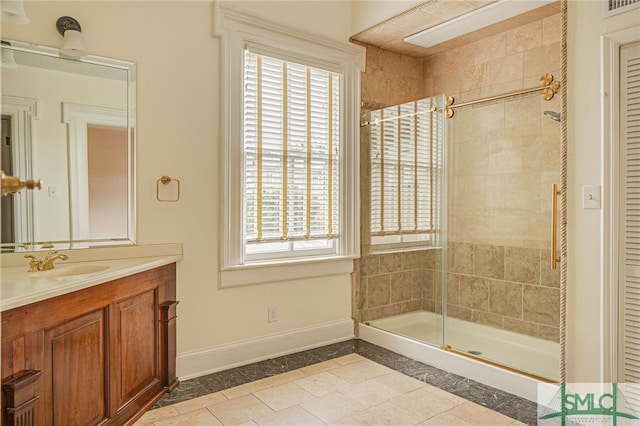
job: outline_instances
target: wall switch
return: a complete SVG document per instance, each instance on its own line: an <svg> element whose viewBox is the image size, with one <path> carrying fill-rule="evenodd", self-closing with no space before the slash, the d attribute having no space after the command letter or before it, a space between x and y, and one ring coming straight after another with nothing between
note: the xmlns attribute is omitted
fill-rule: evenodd
<svg viewBox="0 0 640 426"><path fill-rule="evenodd" d="M268 308L268 322L276 322L278 319L278 313L277 306L273 305L269 305Z"/></svg>
<svg viewBox="0 0 640 426"><path fill-rule="evenodd" d="M48 186L48 194L49 198L57 198L57 190L56 186Z"/></svg>
<svg viewBox="0 0 640 426"><path fill-rule="evenodd" d="M582 186L582 205L583 209L601 209L601 187L598 185L592 185L590 186Z"/></svg>

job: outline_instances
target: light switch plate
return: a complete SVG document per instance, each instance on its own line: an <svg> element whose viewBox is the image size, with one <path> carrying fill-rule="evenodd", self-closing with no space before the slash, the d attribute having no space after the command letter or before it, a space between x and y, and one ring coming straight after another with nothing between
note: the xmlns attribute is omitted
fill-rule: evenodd
<svg viewBox="0 0 640 426"><path fill-rule="evenodd" d="M601 209L601 185L590 185L588 186L582 186L582 205L583 209Z"/></svg>

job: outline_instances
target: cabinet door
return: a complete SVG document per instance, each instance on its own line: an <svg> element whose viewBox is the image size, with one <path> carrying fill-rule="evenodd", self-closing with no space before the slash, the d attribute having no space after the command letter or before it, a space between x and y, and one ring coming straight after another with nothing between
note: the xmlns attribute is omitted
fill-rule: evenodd
<svg viewBox="0 0 640 426"><path fill-rule="evenodd" d="M47 425L61 425L68 426L97 424L107 419L108 371L106 367L107 342L106 335L106 310L99 310L68 321L45 332L45 367L46 382L51 383L51 393L45 393L45 411L50 413L45 420Z"/></svg>
<svg viewBox="0 0 640 426"><path fill-rule="evenodd" d="M115 316L116 322L112 347L117 352L112 359L114 363L116 377L116 397L118 412L146 391L155 386L160 387L158 341L159 335L158 326L156 294L155 289L135 296L116 302Z"/></svg>

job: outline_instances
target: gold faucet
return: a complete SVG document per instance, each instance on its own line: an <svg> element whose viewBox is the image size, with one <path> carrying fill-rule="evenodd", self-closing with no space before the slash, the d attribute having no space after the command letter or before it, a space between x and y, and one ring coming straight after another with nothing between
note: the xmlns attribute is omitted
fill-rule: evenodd
<svg viewBox="0 0 640 426"><path fill-rule="evenodd" d="M33 255L28 254L23 256L30 259L30 266L28 272L33 272L50 270L54 268L54 262L56 259L67 260L68 256L64 254L61 254L56 251L48 253L43 260L39 260Z"/></svg>

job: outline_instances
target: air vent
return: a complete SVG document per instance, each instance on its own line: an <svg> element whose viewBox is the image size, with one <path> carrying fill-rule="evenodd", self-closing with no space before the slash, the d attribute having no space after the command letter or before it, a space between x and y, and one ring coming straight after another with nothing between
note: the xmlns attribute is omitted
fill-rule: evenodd
<svg viewBox="0 0 640 426"><path fill-rule="evenodd" d="M633 9L640 8L640 0L603 0L604 9L603 12L603 16L608 17L620 13L628 11Z"/></svg>

